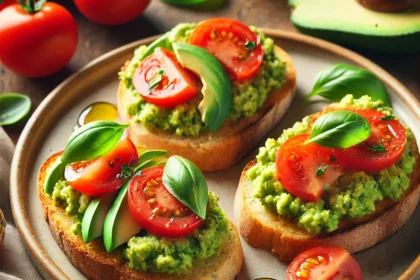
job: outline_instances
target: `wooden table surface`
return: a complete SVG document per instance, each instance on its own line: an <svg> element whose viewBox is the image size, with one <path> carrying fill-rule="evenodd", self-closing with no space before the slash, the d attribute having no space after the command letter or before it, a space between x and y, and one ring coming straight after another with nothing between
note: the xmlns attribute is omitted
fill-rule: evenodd
<svg viewBox="0 0 420 280"><path fill-rule="evenodd" d="M82 16L70 0L53 1L66 6L76 19L79 30L79 43L75 54L69 65L59 72L49 77L40 79L30 79L16 75L0 64L0 93L13 92L25 94L31 97L33 105L32 112L40 103L57 85L91 61L101 55L118 47L139 39L158 34L168 30L179 22L193 22L212 17L227 17L236 18L250 25L269 28L273 28L295 32L298 32L291 24L289 20L289 10L286 0L230 0L225 7L213 12L188 10L174 7L161 3L160 0L153 0L143 15L129 24L112 27L103 26L92 23ZM420 54L412 55L393 55L362 51L357 51L372 60L388 71L404 84L420 99ZM23 128L25 121L15 125L5 127L6 131L12 139L16 143Z"/></svg>

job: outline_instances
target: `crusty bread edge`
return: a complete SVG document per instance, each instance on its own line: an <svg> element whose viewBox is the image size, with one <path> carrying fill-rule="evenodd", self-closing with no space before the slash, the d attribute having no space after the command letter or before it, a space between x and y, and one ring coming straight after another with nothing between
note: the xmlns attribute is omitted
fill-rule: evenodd
<svg viewBox="0 0 420 280"><path fill-rule="evenodd" d="M379 213L369 220L344 230L339 231L323 236L312 236L304 230L297 227L296 222L286 219L268 211L261 205L256 209L248 203L244 202L258 198L251 198L252 194L248 192L252 190L251 183L248 179L246 173L256 162L255 160L249 162L243 170L235 197L234 210L235 219L238 225L239 229L241 235L248 244L253 247L265 249L270 251L278 257L281 261L288 262L292 260L299 254L311 248L319 246L339 246L345 248L351 253L355 253L369 248L382 241L393 234L402 227L415 210L419 201L420 193L420 164L417 144L414 141L413 146L416 157L416 164L413 172L410 176L410 186L405 196L400 199L397 203ZM298 232L298 237L291 236L283 233L288 231Z"/></svg>
<svg viewBox="0 0 420 280"><path fill-rule="evenodd" d="M72 233L70 229L71 225L75 222L75 218L70 217L66 215L63 208L55 205L54 201L44 191L44 185L48 169L63 152L59 152L50 156L43 164L40 169L38 177L38 193L44 212L44 216L56 241L72 263L77 268L90 279L135 279L142 280L149 279L153 280L208 279L233 279L240 271L243 264L243 253L238 231L236 227L230 222L229 229L229 236L226 241L221 247L221 251L219 256L215 256L208 259L194 262L193 269L187 273L179 274L174 274L143 272L136 271L128 267L120 252L107 253L101 240L95 240L89 243L84 243L81 237Z"/></svg>
<svg viewBox="0 0 420 280"><path fill-rule="evenodd" d="M128 130L129 137L137 145L144 145L149 149L165 149L171 155L179 155L189 159L195 163L202 171L211 171L222 170L234 165L250 152L265 135L277 124L289 107L294 96L296 84L296 72L292 61L288 54L276 45L275 50L276 56L286 63L285 77L282 87L272 91L264 105L254 116L244 119L235 124L231 124L227 121L223 127L215 133L210 133L202 135L198 137L179 137L169 133L156 129L152 131L147 130L139 123L132 122ZM123 122L129 123L131 118L127 113L126 106L124 105L126 90L125 84L121 81L118 91L118 109Z"/></svg>

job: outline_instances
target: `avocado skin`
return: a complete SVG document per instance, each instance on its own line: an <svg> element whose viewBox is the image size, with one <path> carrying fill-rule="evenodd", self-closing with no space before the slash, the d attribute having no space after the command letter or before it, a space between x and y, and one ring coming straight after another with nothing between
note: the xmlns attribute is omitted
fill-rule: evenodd
<svg viewBox="0 0 420 280"><path fill-rule="evenodd" d="M420 52L420 29L415 32L398 35L388 35L388 36L380 34L377 35L373 34L362 34L355 30L351 32L339 30L334 30L333 22L330 26L323 28L312 28L293 17L294 10L298 8L297 5L303 5L305 1L295 0L289 0L288 3L291 10L291 14L290 18L293 25L301 32L308 35L319 38L342 45L350 47L384 52L389 53L411 53ZM411 12L416 11L420 14L420 4L412 8ZM356 0L354 0L355 4L360 5ZM348 2L353 0L344 0Z"/></svg>
<svg viewBox="0 0 420 280"><path fill-rule="evenodd" d="M420 32L397 36L374 36L338 31L318 29L314 29L302 26L297 23L292 21L293 25L301 32L308 35L319 38L342 45L371 50L377 50L390 53L411 53L420 52Z"/></svg>

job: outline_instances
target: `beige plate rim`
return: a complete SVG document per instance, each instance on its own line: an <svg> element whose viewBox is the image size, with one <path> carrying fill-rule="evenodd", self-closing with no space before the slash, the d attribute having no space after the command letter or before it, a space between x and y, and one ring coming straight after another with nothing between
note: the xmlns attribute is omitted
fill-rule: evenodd
<svg viewBox="0 0 420 280"><path fill-rule="evenodd" d="M92 67L106 61L110 58L142 44L149 44L156 36L134 42L121 47L101 56L90 63L81 70L73 75L62 83L51 92L39 106L30 119L24 129L17 144L11 168L10 187L10 195L13 214L17 228L29 252L42 270L44 270L52 279L69 279L64 273L49 257L42 247L37 238L34 234L27 216L24 202L24 183L20 177L22 166L24 166L25 159L24 152L30 144L30 138L34 129L36 129L38 119L44 114L47 109L49 104L59 97L61 90L77 80L87 74ZM400 97L415 114L420 122L420 103L411 92L396 79L383 69L366 58L347 49L326 41L301 34L271 29L261 29L264 33L273 38L287 40L309 45L331 52L367 69L374 73ZM413 262L409 268L401 275L400 280L413 279L420 274L420 254Z"/></svg>

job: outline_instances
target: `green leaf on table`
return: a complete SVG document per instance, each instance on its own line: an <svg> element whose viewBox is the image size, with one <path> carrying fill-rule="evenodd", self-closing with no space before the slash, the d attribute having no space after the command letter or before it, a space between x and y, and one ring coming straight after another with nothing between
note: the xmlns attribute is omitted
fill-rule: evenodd
<svg viewBox="0 0 420 280"><path fill-rule="evenodd" d="M204 175L195 164L188 160L179 156L171 156L168 160L165 166L164 173L162 177L164 184L170 193L196 214L203 219L205 220L208 200L208 187Z"/></svg>
<svg viewBox="0 0 420 280"><path fill-rule="evenodd" d="M221 7L225 4L226 0L160 0L163 2L171 5L189 8L195 8L205 10L212 10L217 9Z"/></svg>
<svg viewBox="0 0 420 280"><path fill-rule="evenodd" d="M305 98L306 100L314 96L318 95L332 101L339 101L348 94L352 94L356 99L366 95L370 96L373 100L382 100L385 105L389 106L390 102L387 90L381 81L372 73L364 69L346 64L337 64L327 68L318 74L315 84L312 90Z"/></svg>
<svg viewBox="0 0 420 280"><path fill-rule="evenodd" d="M31 101L29 97L21 94L13 93L6 93L0 95L0 125L4 126L14 124L26 117L30 111L31 107Z"/></svg>
<svg viewBox="0 0 420 280"><path fill-rule="evenodd" d="M309 138L306 142L309 143L315 143L323 147L336 148L347 148L359 144L368 138L371 134L371 127L368 121L360 115L351 111L341 110L333 111L318 118L313 125L312 132Z"/></svg>
<svg viewBox="0 0 420 280"><path fill-rule="evenodd" d="M111 150L117 143L120 140L124 130L129 125L123 125L109 121L96 121L87 124L77 129L70 137L68 141L61 160L65 163L71 163L91 159L101 156Z"/></svg>

